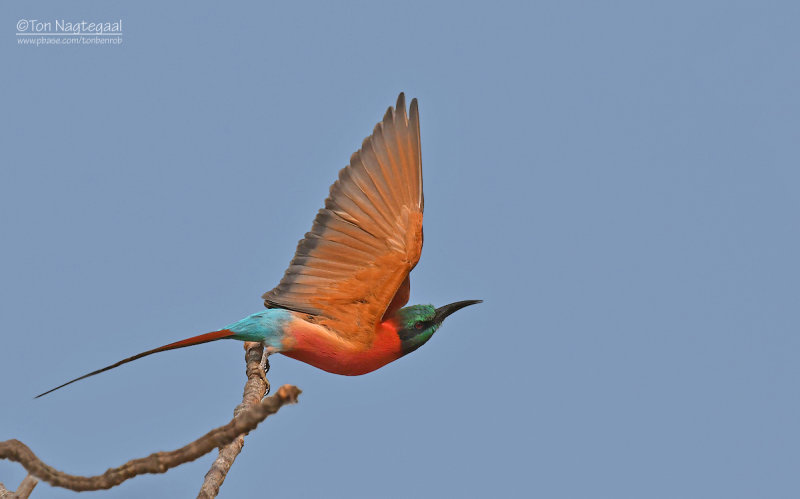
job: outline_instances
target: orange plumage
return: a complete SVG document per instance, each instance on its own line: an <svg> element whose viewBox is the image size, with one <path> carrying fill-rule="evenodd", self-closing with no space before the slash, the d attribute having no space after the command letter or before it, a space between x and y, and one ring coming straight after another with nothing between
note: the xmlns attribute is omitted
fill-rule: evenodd
<svg viewBox="0 0 800 499"><path fill-rule="evenodd" d="M282 353L329 371L344 374L359 374L373 370L401 356L400 341L383 321L407 303L409 295L409 274L419 260L422 248L423 199L418 106L414 98L406 115L404 95L400 94L396 108L389 108L371 136L363 141L362 148L351 157L350 164L341 171L311 229L299 243L295 255L280 284L263 296L266 307L287 309L295 312L295 317L287 331L287 348ZM345 360L351 351L362 359L361 366L355 359ZM372 353L376 359L367 360Z"/></svg>

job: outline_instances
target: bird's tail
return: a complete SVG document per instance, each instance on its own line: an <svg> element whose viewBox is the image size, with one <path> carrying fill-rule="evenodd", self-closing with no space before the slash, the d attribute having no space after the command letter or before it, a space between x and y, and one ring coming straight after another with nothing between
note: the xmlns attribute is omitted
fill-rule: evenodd
<svg viewBox="0 0 800 499"><path fill-rule="evenodd" d="M74 379L52 389L37 395L35 398L41 397L75 382L95 375L104 372L149 355L169 350L177 349L209 342L228 337L236 334L226 328L221 330L195 336L140 353Z"/></svg>

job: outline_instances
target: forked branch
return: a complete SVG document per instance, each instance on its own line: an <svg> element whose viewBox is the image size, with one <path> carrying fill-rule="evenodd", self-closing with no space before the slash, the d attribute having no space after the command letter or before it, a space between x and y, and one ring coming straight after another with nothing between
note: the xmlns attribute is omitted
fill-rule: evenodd
<svg viewBox="0 0 800 499"><path fill-rule="evenodd" d="M10 491L5 488L1 482L0 484L0 499L27 499L38 482L36 478L29 474L23 480L18 487L16 491Z"/></svg>
<svg viewBox="0 0 800 499"><path fill-rule="evenodd" d="M234 411L234 418L253 407L257 406L269 391L269 385L264 368L264 353L263 344L256 342L245 342L246 373L248 378L244 390L242 403L237 406ZM207 473L198 496L203 499L216 497L223 482L234 461L243 448L244 442L244 435L239 435L231 442L225 446L219 448L218 456Z"/></svg>
<svg viewBox="0 0 800 499"><path fill-rule="evenodd" d="M33 476L54 486L80 491L98 490L112 488L137 475L163 473L170 469L199 458L216 448L220 448L220 456L209 471L199 497L215 497L226 474L243 444L243 436L253 430L265 419L276 412L285 404L296 403L301 390L291 385L283 385L275 394L261 400L266 390L267 382L260 364L263 351L260 343L245 343L248 379L245 387L243 401L237 408L234 418L227 424L212 430L188 445L172 451L155 453L143 458L134 459L116 468L109 469L101 475L86 477L67 474L44 463L23 443L15 439L0 442L0 458L18 462ZM227 448L232 442L233 448Z"/></svg>

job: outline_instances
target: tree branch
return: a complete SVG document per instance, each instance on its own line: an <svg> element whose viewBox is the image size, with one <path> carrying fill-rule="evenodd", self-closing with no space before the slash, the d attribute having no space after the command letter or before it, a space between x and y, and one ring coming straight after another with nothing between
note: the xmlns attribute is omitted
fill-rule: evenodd
<svg viewBox="0 0 800 499"><path fill-rule="evenodd" d="M275 394L260 401L259 392L260 388L253 388L258 382L251 382L251 358L257 354L260 360L261 352L251 347L247 350L246 357L248 364L248 381L245 388L244 401L236 410L242 409L228 424L214 429L188 445L169 452L158 452L146 457L132 460L119 467L109 469L101 475L90 477L72 475L59 471L43 462L24 444L16 439L0 442L0 459L7 459L20 463L31 475L52 485L77 491L108 489L140 474L164 473L170 469L203 456L214 449L228 446L239 437L252 431L265 419L279 410L283 405L296 402L301 390L291 385L283 385ZM217 491L228 469L220 468L221 475L213 480L218 480ZM215 471L213 466L209 474Z"/></svg>
<svg viewBox="0 0 800 499"><path fill-rule="evenodd" d="M237 406L234 411L234 418L238 417L241 413L257 406L269 390L269 385L262 362L264 354L263 344L258 342L245 342L246 375L248 379L245 385L242 403ZM218 456L207 473L197 498L215 498L227 474L244 445L244 436L240 435L225 447L220 447Z"/></svg>
<svg viewBox="0 0 800 499"><path fill-rule="evenodd" d="M19 485L16 491L10 491L5 488L1 482L0 484L0 499L27 499L38 482L36 478L29 474L28 474Z"/></svg>

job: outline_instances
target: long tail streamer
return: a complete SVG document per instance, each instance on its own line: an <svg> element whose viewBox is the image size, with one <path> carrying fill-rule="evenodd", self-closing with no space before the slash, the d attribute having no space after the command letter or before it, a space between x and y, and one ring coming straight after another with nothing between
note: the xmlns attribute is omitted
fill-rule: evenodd
<svg viewBox="0 0 800 499"><path fill-rule="evenodd" d="M203 334L172 343L150 350L140 353L74 379L40 394L34 398L39 398L50 393L73 383L95 375L115 368L138 359L157 353L170 350L182 348L209 342L224 338L234 334L231 330L224 329L217 331Z"/></svg>

